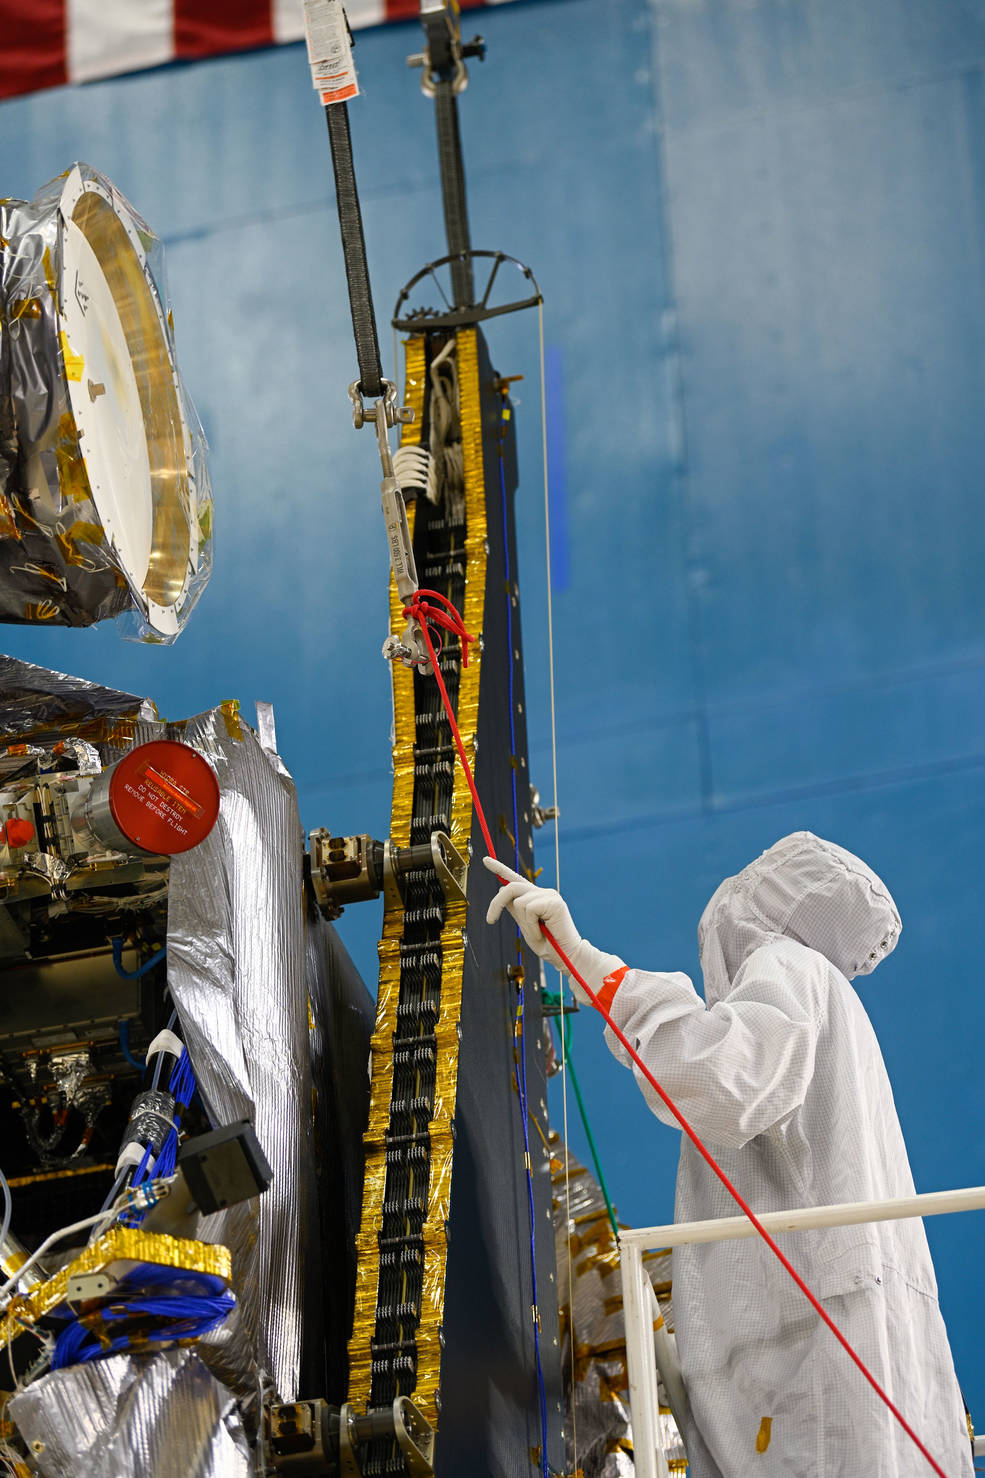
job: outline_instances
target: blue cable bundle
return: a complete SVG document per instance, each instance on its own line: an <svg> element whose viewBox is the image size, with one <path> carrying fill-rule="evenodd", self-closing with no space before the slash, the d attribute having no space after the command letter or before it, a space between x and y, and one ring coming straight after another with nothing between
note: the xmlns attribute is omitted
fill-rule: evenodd
<svg viewBox="0 0 985 1478"><path fill-rule="evenodd" d="M127 1275L107 1301L94 1311L74 1318L57 1339L51 1362L53 1370L110 1356L124 1351L197 1339L224 1321L236 1303L221 1277L144 1263Z"/></svg>
<svg viewBox="0 0 985 1478"><path fill-rule="evenodd" d="M168 1091L174 1100L173 1127L169 1130L162 1146L155 1159L151 1162L151 1150L148 1146L132 1178L131 1187L135 1188L150 1179L165 1178L174 1175L176 1169L179 1134L182 1116L194 1096L196 1089L196 1081L187 1051L184 1047L169 1081ZM121 1218L127 1225L138 1225L146 1213L134 1211Z"/></svg>

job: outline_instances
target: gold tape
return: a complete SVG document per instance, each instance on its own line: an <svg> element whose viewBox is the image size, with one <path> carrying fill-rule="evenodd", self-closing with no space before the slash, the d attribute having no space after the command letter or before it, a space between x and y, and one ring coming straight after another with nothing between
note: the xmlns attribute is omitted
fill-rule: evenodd
<svg viewBox="0 0 985 1478"><path fill-rule="evenodd" d="M99 1163L88 1166L55 1170L48 1172L12 1178L8 1181L8 1185L13 1189L36 1183L94 1174L114 1170L114 1166L110 1163Z"/></svg>
<svg viewBox="0 0 985 1478"><path fill-rule="evenodd" d="M21 1248L13 1248L7 1243L0 1253L0 1268L6 1280L13 1277L28 1259L28 1253Z"/></svg>
<svg viewBox="0 0 985 1478"><path fill-rule="evenodd" d="M25 299L15 299L11 304L8 316L9 321L21 319L29 319L36 320L42 317L41 301L36 298L27 298Z"/></svg>
<svg viewBox="0 0 985 1478"><path fill-rule="evenodd" d="M457 1093L458 1054L458 1025L461 1014L466 907L463 903L448 906L441 938L443 952L440 1023L455 1030L448 1051L439 1053L439 1074L434 1117L431 1124L432 1168L428 1215L425 1225L425 1295L418 1334L417 1386L413 1398L436 1429L438 1425L436 1396L439 1385L447 1243L446 1226L450 1211L452 1147L451 1129ZM457 351L466 511L464 626L473 637L481 634L484 618L487 559L487 531L477 333L473 328L457 333ZM456 718L470 765L474 767L481 667L480 643L474 642L469 664L461 669ZM462 767L456 764L449 834L457 849L465 855L472 829L473 803Z"/></svg>
<svg viewBox="0 0 985 1478"><path fill-rule="evenodd" d="M453 1155L452 1123L457 1095L458 1043L464 964L465 903L448 903L441 937L442 961L440 1012L435 1028L437 1061L434 1108L430 1126L431 1155L427 1215L423 1226L424 1268L421 1314L417 1332L417 1385L412 1398L435 1429L438 1425L437 1409ZM358 1409L369 1405L372 1371L371 1342L374 1334L379 1277L379 1237L386 1172L385 1144L393 1077L392 1050L399 986L403 909L386 909L379 948L380 982L374 1037L370 1109L365 1139L366 1165L361 1226L357 1244L357 1278L353 1332L349 1347L350 1377L348 1400ZM464 625L476 637L483 626L487 561L485 495L478 348L476 330L462 330L457 339L466 512ZM413 674L394 663L394 780L390 835L397 846L409 846L413 803L415 722ZM411 337L405 344L405 402L415 410L415 420L402 428L402 445L419 445L427 374L425 337ZM457 720L470 765L474 763L480 680L480 656L475 643L469 663L460 673ZM456 764L449 832L455 847L465 853L472 828L472 799L463 771ZM390 587L391 632L399 636L406 624L392 579ZM407 511L413 537L414 504Z"/></svg>
<svg viewBox="0 0 985 1478"><path fill-rule="evenodd" d="M141 1229L115 1226L56 1274L30 1293L12 1298L0 1326L0 1348L5 1347L21 1332L63 1302L70 1281L79 1275L99 1271L117 1262L150 1263L182 1270L200 1272L220 1277L228 1284L231 1277L231 1253L225 1246L147 1232Z"/></svg>
<svg viewBox="0 0 985 1478"><path fill-rule="evenodd" d="M379 1236L386 1179L385 1136L389 1122L393 1075L392 1044L396 1028L400 975L400 946L403 934L403 908L385 907L381 939L378 948L380 964L376 1022L371 1042L372 1062L369 1112L364 1136L365 1162L361 1223L356 1242L357 1266L353 1327L349 1345L349 1402L363 1410L370 1401L372 1371L371 1343L375 1330L379 1277ZM396 846L409 846L413 805L415 721L413 674L396 663L391 666L394 711L393 782L390 835ZM409 339L405 346L406 378L405 402L414 408L415 420L402 426L401 444L419 445L426 379L426 354L424 337ZM390 632L398 636L406 625L392 576L389 589ZM407 509L411 539L414 531L414 504Z"/></svg>
<svg viewBox="0 0 985 1478"><path fill-rule="evenodd" d="M221 701L220 709L222 718L228 736L237 742L242 742L244 738L238 699Z"/></svg>
<svg viewBox="0 0 985 1478"><path fill-rule="evenodd" d="M75 353L70 347L67 336L63 330L58 333L63 357L66 379L75 382L80 382L84 373L85 365L84 357L80 354Z"/></svg>

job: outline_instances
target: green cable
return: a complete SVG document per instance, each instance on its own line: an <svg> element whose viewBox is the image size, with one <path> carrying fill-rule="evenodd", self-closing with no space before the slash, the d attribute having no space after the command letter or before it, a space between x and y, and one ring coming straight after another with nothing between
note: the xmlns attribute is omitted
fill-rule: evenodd
<svg viewBox="0 0 985 1478"><path fill-rule="evenodd" d="M563 1037L563 1056L565 1067L569 1071L581 1119L589 1146L596 1174L605 1202L609 1219L614 1235L618 1238L618 1226L598 1154L571 1054L571 1026L560 996L555 997L544 992L544 1003L550 1005L556 1002L561 1009L561 1014ZM552 1030L557 1030L557 1023L552 1017Z"/></svg>

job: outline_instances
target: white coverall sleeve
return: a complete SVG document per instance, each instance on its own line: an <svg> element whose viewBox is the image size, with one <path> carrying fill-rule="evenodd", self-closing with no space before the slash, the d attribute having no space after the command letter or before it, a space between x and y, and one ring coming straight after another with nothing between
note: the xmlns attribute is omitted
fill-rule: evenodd
<svg viewBox="0 0 985 1478"><path fill-rule="evenodd" d="M686 974L628 970L611 1000L610 1015L673 1102L703 1140L736 1149L780 1122L801 1106L813 1074L821 1010L818 997L825 976L768 946L756 951L743 965L727 998L707 1008ZM608 1026L604 1034L610 1050L624 1065L631 1066L648 1105L662 1122L680 1127Z"/></svg>

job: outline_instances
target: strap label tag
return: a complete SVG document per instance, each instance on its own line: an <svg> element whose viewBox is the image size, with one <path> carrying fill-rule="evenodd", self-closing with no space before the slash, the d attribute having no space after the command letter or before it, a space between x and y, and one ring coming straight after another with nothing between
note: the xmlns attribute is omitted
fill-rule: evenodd
<svg viewBox="0 0 985 1478"><path fill-rule="evenodd" d="M305 33L313 86L324 106L345 101L358 95L359 91L346 18L341 0L304 0Z"/></svg>

